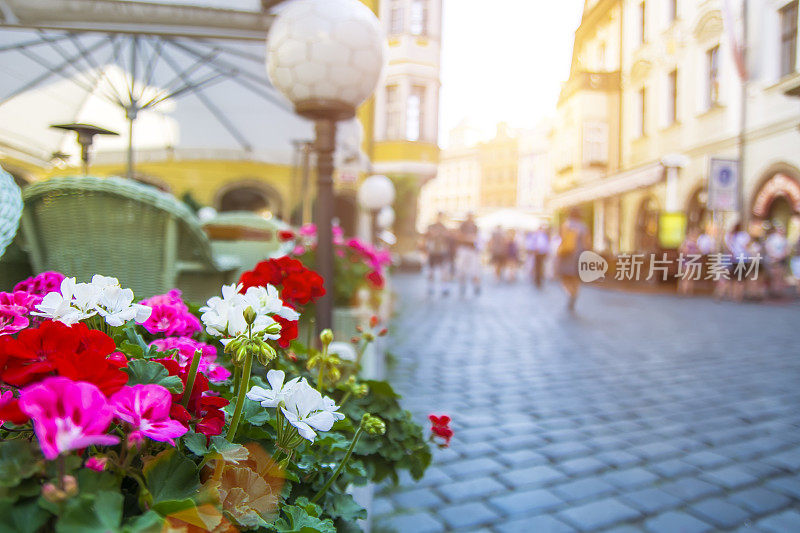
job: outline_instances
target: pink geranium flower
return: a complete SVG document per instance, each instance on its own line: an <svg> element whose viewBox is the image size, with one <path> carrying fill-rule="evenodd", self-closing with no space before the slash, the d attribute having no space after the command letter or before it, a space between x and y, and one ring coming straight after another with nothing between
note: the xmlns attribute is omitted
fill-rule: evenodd
<svg viewBox="0 0 800 533"><path fill-rule="evenodd" d="M154 296L140 303L153 309L149 318L142 325L152 334L162 333L168 336L190 336L202 329L199 319L193 315L183 301L179 290L174 289L165 294Z"/></svg>
<svg viewBox="0 0 800 533"><path fill-rule="evenodd" d="M161 442L167 442L175 446L174 439L184 435L188 430L178 421L170 418L170 409L172 405L172 397L170 392L162 386L154 384L138 384L131 387L126 386L112 396L111 401L116 417L129 424L133 430L128 437L130 443L138 443L145 437Z"/></svg>
<svg viewBox="0 0 800 533"><path fill-rule="evenodd" d="M105 468L108 460L106 457L90 457L85 463L85 467L98 472L102 472Z"/></svg>
<svg viewBox="0 0 800 533"><path fill-rule="evenodd" d="M94 445L112 445L120 442L118 437L105 433L113 417L113 411L105 396L96 385L84 382L76 382L64 377L49 377L38 383L30 385L21 391L19 403L21 410L33 420L34 430L45 458L52 461L61 453Z"/></svg>
<svg viewBox="0 0 800 533"><path fill-rule="evenodd" d="M28 312L25 308L17 306L0 305L0 336L13 334L26 328L30 323L29 319L26 316Z"/></svg>
<svg viewBox="0 0 800 533"><path fill-rule="evenodd" d="M156 347L159 351L166 352L172 350L177 350L178 356L178 362L182 370L188 370L195 352L200 349L201 353L201 359L198 366L198 371L207 376L210 381L216 383L221 383L229 379L231 374L229 370L215 362L217 357L217 350L214 346L194 340L189 337L170 337L163 339L157 339L150 344Z"/></svg>

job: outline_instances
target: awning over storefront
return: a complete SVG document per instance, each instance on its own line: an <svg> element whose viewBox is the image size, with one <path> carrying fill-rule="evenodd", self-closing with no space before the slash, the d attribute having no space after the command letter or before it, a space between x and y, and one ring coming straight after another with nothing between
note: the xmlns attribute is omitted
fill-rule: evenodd
<svg viewBox="0 0 800 533"><path fill-rule="evenodd" d="M548 210L554 210L566 208L605 198L611 197L655 184L661 181L664 177L664 166L660 163L652 163L597 180L577 188L555 195L548 200Z"/></svg>

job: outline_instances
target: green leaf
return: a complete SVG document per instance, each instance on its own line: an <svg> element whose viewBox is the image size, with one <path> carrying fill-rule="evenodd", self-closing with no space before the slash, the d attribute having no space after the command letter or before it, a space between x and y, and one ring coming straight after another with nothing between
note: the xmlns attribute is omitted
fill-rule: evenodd
<svg viewBox="0 0 800 533"><path fill-rule="evenodd" d="M249 456L249 451L242 445L230 442L222 436L214 436L211 440L210 450L215 451L221 455L226 462L237 463L246 460Z"/></svg>
<svg viewBox="0 0 800 533"><path fill-rule="evenodd" d="M194 496L200 485L198 470L194 462L178 452L174 449L169 449L160 453L143 467L143 471L147 487L155 503L163 502L171 500L182 500Z"/></svg>
<svg viewBox="0 0 800 533"><path fill-rule="evenodd" d="M353 522L359 519L365 519L367 516L367 511L356 502L350 494L342 493L337 494L332 494L326 497L325 506L326 510L331 517L340 519L346 522Z"/></svg>
<svg viewBox="0 0 800 533"><path fill-rule="evenodd" d="M105 533L118 531L122 517L122 509L124 498L120 492L101 492L93 496L82 496L69 500L65 510L57 522L55 529L57 533Z"/></svg>
<svg viewBox="0 0 800 533"><path fill-rule="evenodd" d="M32 444L27 441L22 439L0 442L0 487L13 487L19 484L22 480L31 476L40 471L42 464L33 454Z"/></svg>
<svg viewBox="0 0 800 533"><path fill-rule="evenodd" d="M183 384L181 380L178 376L170 376L166 368L159 363L142 359L134 359L129 362L127 367L122 369L130 376L127 386L132 386L138 384L157 384L166 388L172 393L179 393L183 392Z"/></svg>
<svg viewBox="0 0 800 533"><path fill-rule="evenodd" d="M402 397L396 393L390 384L386 381L380 381L368 380L363 383L368 384L371 395L382 396L397 399Z"/></svg>
<svg viewBox="0 0 800 533"><path fill-rule="evenodd" d="M154 511L151 510L130 520L124 527L123 530L126 533L161 533L164 529L164 518Z"/></svg>
<svg viewBox="0 0 800 533"><path fill-rule="evenodd" d="M196 507L195 502L190 498L179 500L171 500L159 502L153 506L153 510L157 511L161 516L167 516L189 509Z"/></svg>
<svg viewBox="0 0 800 533"><path fill-rule="evenodd" d="M76 475L81 495L88 494L96 494L108 491L119 492L120 488L120 482L116 476L107 471L99 472L86 468L81 468Z"/></svg>
<svg viewBox="0 0 800 533"><path fill-rule="evenodd" d="M207 445L207 438L205 435L191 431L189 431L183 436L182 440L187 449L196 455L203 456L209 452Z"/></svg>
<svg viewBox="0 0 800 533"><path fill-rule="evenodd" d="M7 499L0 499L0 524L0 528L3 532L12 533L27 533L36 531L42 527L51 515L37 504L37 500L33 499L25 502L17 502Z"/></svg>
<svg viewBox="0 0 800 533"><path fill-rule="evenodd" d="M270 526L276 533L336 533L336 529L332 520L328 519L323 520L319 518L321 510L317 505L308 502L306 497L296 499L295 505L283 506L282 510L286 518L281 518Z"/></svg>

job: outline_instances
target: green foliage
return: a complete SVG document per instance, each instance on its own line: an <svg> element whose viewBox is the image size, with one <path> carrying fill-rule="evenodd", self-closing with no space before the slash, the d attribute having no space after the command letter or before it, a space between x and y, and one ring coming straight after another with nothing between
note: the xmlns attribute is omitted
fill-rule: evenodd
<svg viewBox="0 0 800 533"><path fill-rule="evenodd" d="M332 520L320 518L321 510L319 506L309 502L307 498L301 497L296 500L293 505L286 505L282 507L282 517L270 526L272 531L279 533L336 533L336 529Z"/></svg>
<svg viewBox="0 0 800 533"><path fill-rule="evenodd" d="M154 503L188 499L195 495L200 485L198 469L193 461L174 449L169 449L162 452L152 460L144 465L143 472L147 487Z"/></svg>
<svg viewBox="0 0 800 533"><path fill-rule="evenodd" d="M183 384L181 380L178 376L170 376L165 367L159 363L142 359L135 359L128 362L127 368L122 368L129 376L128 386L132 386L138 384L157 384L166 388L172 393L179 393L183 392Z"/></svg>
<svg viewBox="0 0 800 533"><path fill-rule="evenodd" d="M36 499L30 499L20 502L16 502L12 499L0 498L0 527L4 532L11 533L29 533L39 530L46 523L50 516L48 512L41 508L37 503Z"/></svg>
<svg viewBox="0 0 800 533"><path fill-rule="evenodd" d="M9 441L0 442L0 487L15 487L23 480L32 476L42 469L42 464L34 458L32 445L25 440L18 439Z"/></svg>

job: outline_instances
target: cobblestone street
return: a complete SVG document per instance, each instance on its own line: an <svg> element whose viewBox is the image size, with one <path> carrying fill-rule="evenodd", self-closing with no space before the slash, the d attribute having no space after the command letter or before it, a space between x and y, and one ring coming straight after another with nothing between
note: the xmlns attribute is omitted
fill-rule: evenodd
<svg viewBox="0 0 800 533"><path fill-rule="evenodd" d="M436 452L433 464L420 484L404 478L399 487L381 487L374 505L374 531L422 532L479 530L505 532L588 531L592 530L687 532L720 530L767 531L800 531L800 305L794 303L750 304L717 303L707 298L681 299L674 296L634 294L591 288L582 292L576 317L565 312L565 296L554 283L539 293L527 283L499 286L489 279L480 298L427 299L421 276L398 276L395 289L402 295L389 349L397 360L391 372L406 406L423 423L430 412L450 414L455 435L450 448Z"/></svg>

